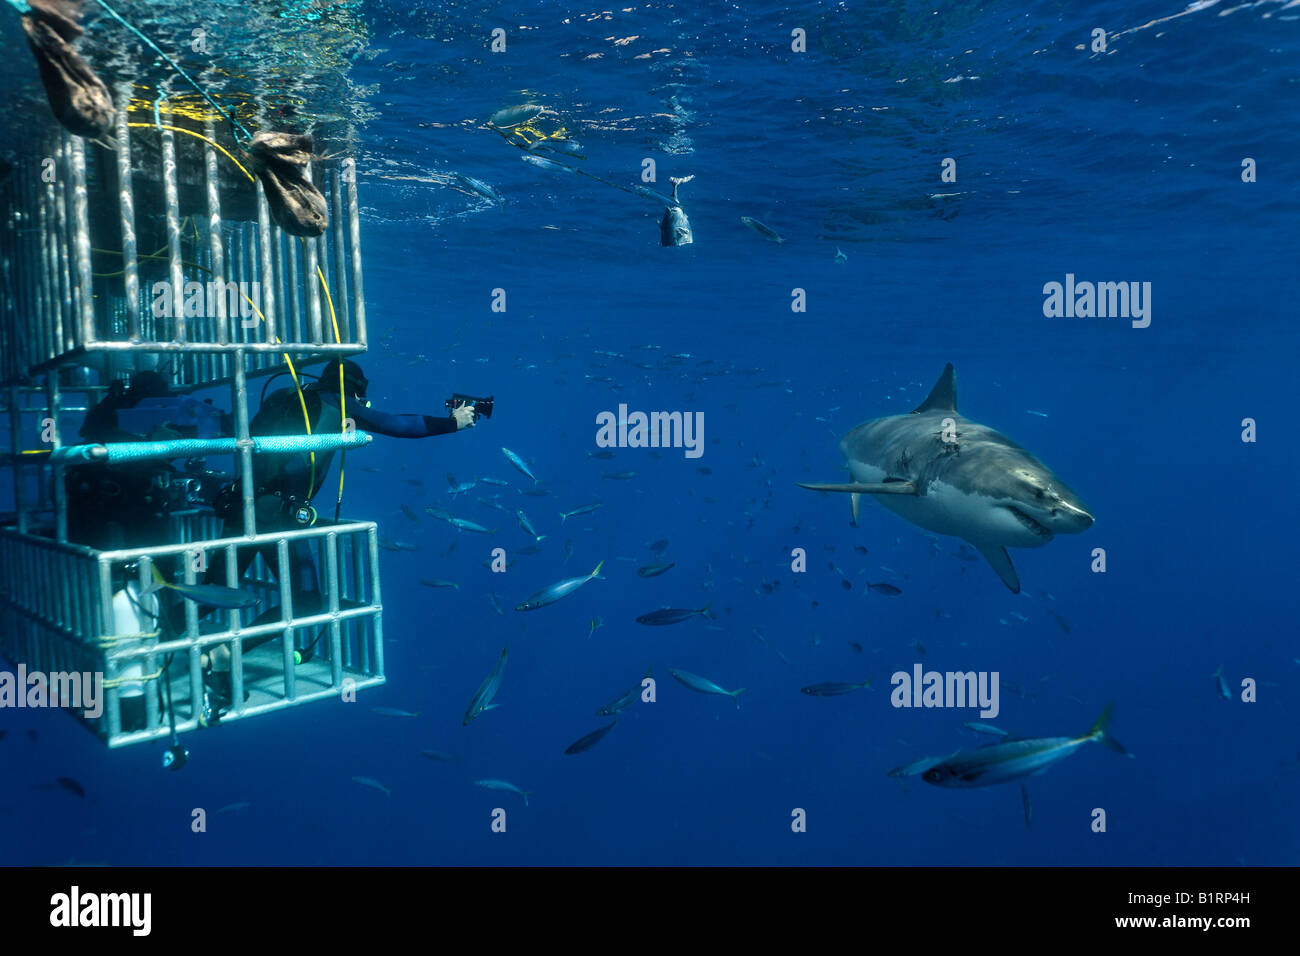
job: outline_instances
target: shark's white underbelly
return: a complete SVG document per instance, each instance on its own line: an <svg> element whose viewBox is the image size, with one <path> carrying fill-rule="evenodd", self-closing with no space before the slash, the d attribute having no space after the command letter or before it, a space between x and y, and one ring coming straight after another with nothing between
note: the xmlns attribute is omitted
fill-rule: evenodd
<svg viewBox="0 0 1300 956"><path fill-rule="evenodd" d="M1006 506L991 497L966 492L941 480L930 482L924 495L869 495L880 504L912 523L935 533L954 536L980 546L995 546L1025 548L1042 546L1050 540L1027 529ZM856 480L868 483L882 482L886 476L884 470L856 461L850 469Z"/></svg>

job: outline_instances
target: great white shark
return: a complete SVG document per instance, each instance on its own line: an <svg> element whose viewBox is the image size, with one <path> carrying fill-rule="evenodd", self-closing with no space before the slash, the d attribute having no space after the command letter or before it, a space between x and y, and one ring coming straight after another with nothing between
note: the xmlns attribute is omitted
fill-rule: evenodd
<svg viewBox="0 0 1300 956"><path fill-rule="evenodd" d="M840 444L853 480L849 483L799 484L813 490L850 493L856 520L859 495L870 495L887 508L916 525L936 533L958 537L978 549L1011 592L1020 593L1020 580L1006 548L1043 547L1057 534L1085 532L1095 520L1072 490L1034 456L999 432L958 415L954 368L950 362L925 401L912 412L863 422L845 435Z"/></svg>

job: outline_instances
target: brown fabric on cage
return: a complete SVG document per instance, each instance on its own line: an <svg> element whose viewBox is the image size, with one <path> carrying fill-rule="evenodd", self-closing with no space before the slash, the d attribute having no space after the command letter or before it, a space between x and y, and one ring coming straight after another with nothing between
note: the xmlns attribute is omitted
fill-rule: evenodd
<svg viewBox="0 0 1300 956"><path fill-rule="evenodd" d="M73 48L72 44L83 32L78 22L82 12L80 0L28 0L31 11L22 15L21 22L30 48L36 59L41 79L54 115L64 127L78 136L95 138L107 132L113 121L113 101L107 86Z"/></svg>
<svg viewBox="0 0 1300 956"><path fill-rule="evenodd" d="M273 220L287 233L308 238L320 236L328 224L328 209L324 196L304 175L313 156L313 142L310 136L269 131L256 134L245 149L255 158L255 170L262 183Z"/></svg>

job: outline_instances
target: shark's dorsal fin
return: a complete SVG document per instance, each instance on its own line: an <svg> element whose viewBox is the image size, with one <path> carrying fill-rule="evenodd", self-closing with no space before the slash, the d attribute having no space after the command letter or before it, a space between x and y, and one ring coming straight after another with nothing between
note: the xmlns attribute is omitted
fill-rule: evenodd
<svg viewBox="0 0 1300 956"><path fill-rule="evenodd" d="M951 363L948 363L936 384L925 401L912 412L916 414L934 410L957 412L957 398L954 369Z"/></svg>

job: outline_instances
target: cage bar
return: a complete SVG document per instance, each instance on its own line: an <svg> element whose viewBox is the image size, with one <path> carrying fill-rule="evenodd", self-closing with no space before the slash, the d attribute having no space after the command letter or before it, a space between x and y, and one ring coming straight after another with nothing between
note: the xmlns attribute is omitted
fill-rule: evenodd
<svg viewBox="0 0 1300 956"><path fill-rule="evenodd" d="M94 674L104 681L102 713L70 712L112 749L167 737L217 723L254 718L384 683L377 524L349 519L309 526L259 528L254 498L257 453L250 436L249 381L295 364L360 353L367 348L357 190L349 159L316 160L309 176L323 188L332 219L322 237L300 241L275 225L264 196L222 153L239 151L219 124L171 112L160 127L129 111L133 89L119 83L112 143L91 145L51 125L32 137L31 154L0 183L0 273L5 301L0 307L0 426L8 432L0 460L11 486L0 524L0 654L32 671ZM237 451L193 462L176 460L148 472L151 492L177 503L161 513L148 541L131 525L124 543L86 542L71 508L108 466L57 461L48 453L76 443L86 414L135 372L161 373L172 396L213 401L226 413ZM249 607L213 608L185 596L214 574L250 595ZM190 501L190 482L229 489L244 528L227 532L207 496ZM292 561L301 551L314 559L321 593L308 601L290 587ZM258 306L245 318L246 295Z"/></svg>

